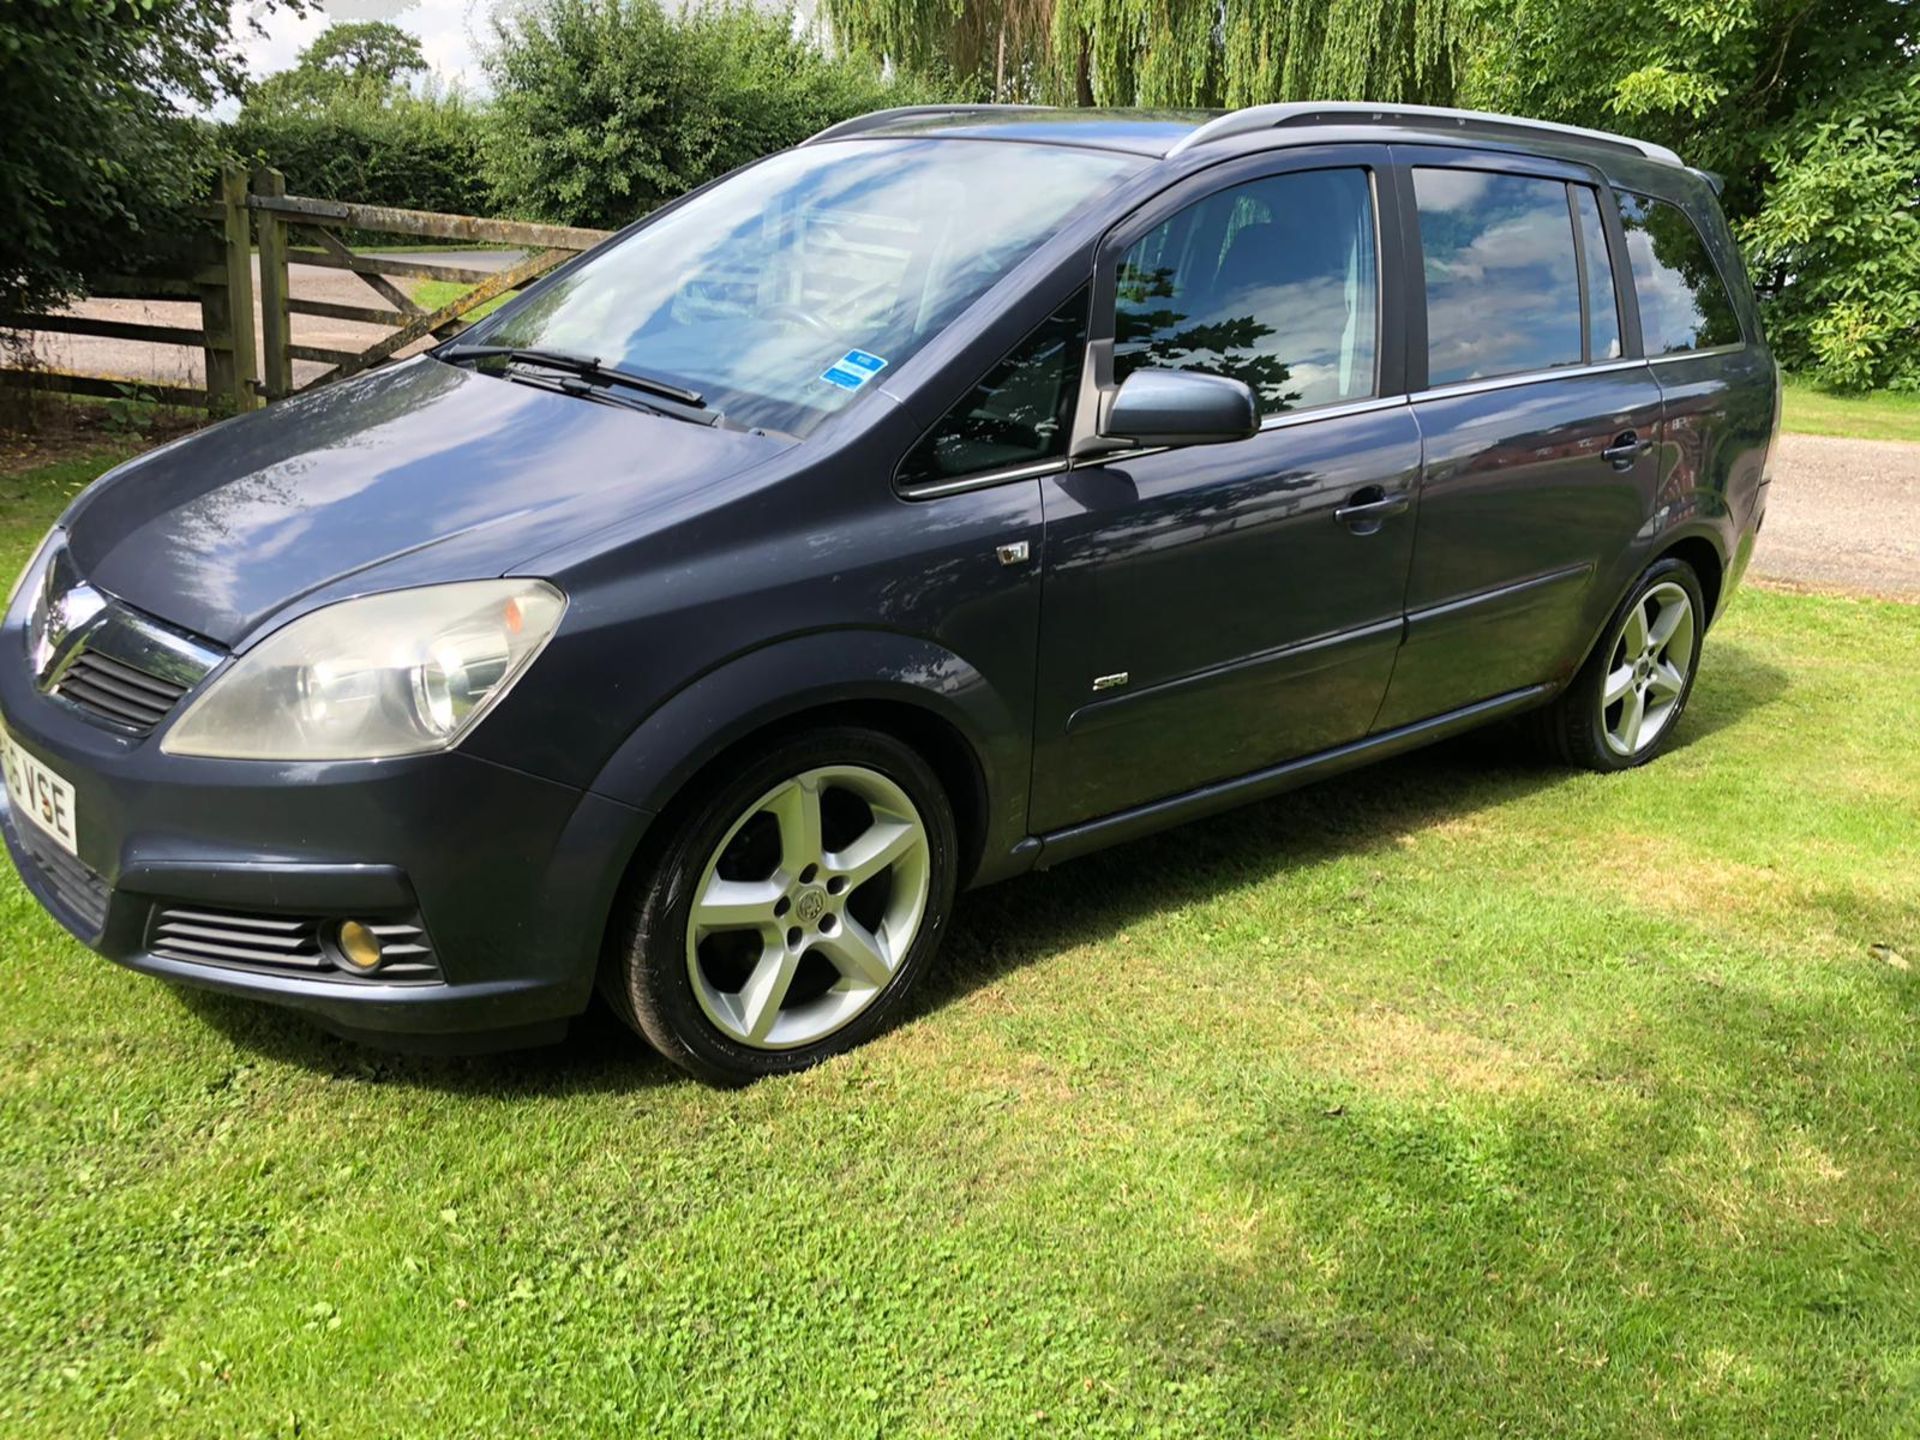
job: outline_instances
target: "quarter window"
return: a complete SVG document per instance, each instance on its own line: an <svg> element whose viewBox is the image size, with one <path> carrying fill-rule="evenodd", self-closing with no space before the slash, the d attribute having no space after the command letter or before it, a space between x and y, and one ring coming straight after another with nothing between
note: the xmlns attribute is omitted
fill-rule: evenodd
<svg viewBox="0 0 1920 1440"><path fill-rule="evenodd" d="M1567 186L1563 181L1463 169L1417 168L1413 171L1424 261L1428 339L1428 385L1440 385L1583 363L1584 349L1580 279Z"/></svg>
<svg viewBox="0 0 1920 1440"><path fill-rule="evenodd" d="M1193 370L1241 379L1252 388L1267 415L1375 394L1379 290L1373 202L1369 175L1357 168L1272 175L1209 195L1157 225L1127 251L1117 274L1114 367L1117 381L1141 367Z"/></svg>
<svg viewBox="0 0 1920 1440"><path fill-rule="evenodd" d="M1061 458L1066 454L1084 354L1088 296L1083 289L1033 332L985 376L910 453L900 469L899 484L909 490L973 475Z"/></svg>
<svg viewBox="0 0 1920 1440"><path fill-rule="evenodd" d="M1617 195L1638 299L1645 352L1651 356L1741 343L1744 337L1726 286L1691 219L1677 206L1622 191Z"/></svg>
<svg viewBox="0 0 1920 1440"><path fill-rule="evenodd" d="M1584 186L1573 186L1579 220L1588 302L1588 361L1605 361L1619 358L1622 353L1619 314L1608 241L1595 192Z"/></svg>

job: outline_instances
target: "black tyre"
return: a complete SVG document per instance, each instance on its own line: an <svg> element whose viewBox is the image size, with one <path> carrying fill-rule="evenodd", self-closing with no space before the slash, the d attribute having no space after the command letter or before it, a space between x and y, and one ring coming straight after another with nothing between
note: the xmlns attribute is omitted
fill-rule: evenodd
<svg viewBox="0 0 1920 1440"><path fill-rule="evenodd" d="M727 772L679 819L638 887L601 979L614 1008L666 1057L706 1082L731 1086L808 1067L862 1043L897 1018L944 936L954 893L958 846L951 807L939 779L915 751L889 735L861 728L832 726L785 737Z"/></svg>
<svg viewBox="0 0 1920 1440"><path fill-rule="evenodd" d="M1618 771L1645 764L1669 747L1692 691L1707 617L1699 581L1691 566L1680 560L1667 557L1650 566L1609 621L1598 645L1570 686L1543 712L1542 724L1550 746L1563 762L1598 771Z"/></svg>

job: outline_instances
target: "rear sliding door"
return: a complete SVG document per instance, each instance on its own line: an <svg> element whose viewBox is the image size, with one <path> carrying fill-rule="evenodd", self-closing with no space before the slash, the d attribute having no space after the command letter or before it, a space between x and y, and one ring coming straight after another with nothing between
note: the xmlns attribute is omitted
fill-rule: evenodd
<svg viewBox="0 0 1920 1440"><path fill-rule="evenodd" d="M1570 677L1589 644L1597 580L1630 547L1655 508L1661 392L1640 352L1634 311L1620 304L1615 284L1623 238L1611 194L1586 166L1468 148L1395 146L1417 293L1409 326L1409 386L1423 450L1405 641L1374 729L1388 730L1476 702Z"/></svg>

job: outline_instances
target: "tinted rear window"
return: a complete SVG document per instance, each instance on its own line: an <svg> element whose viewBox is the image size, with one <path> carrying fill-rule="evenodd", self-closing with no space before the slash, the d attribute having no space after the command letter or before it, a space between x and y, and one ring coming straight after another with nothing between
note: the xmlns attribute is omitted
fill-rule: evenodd
<svg viewBox="0 0 1920 1440"><path fill-rule="evenodd" d="M1741 343L1744 337L1727 288L1692 220L1676 205L1621 191L1617 194L1639 306L1645 353L1652 356Z"/></svg>
<svg viewBox="0 0 1920 1440"><path fill-rule="evenodd" d="M1580 280L1566 183L1556 180L1461 169L1415 168L1414 175L1426 284L1429 386L1583 363L1583 342Z"/></svg>

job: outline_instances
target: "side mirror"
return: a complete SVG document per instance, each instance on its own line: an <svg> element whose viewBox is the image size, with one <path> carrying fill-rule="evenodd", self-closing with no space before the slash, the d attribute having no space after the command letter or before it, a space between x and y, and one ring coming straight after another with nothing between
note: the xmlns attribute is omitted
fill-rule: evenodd
<svg viewBox="0 0 1920 1440"><path fill-rule="evenodd" d="M1212 444L1246 439L1260 430L1259 406L1251 389L1239 380L1191 371L1144 369L1133 372L1114 394L1100 431L1103 438L1141 446L1178 446Z"/></svg>

